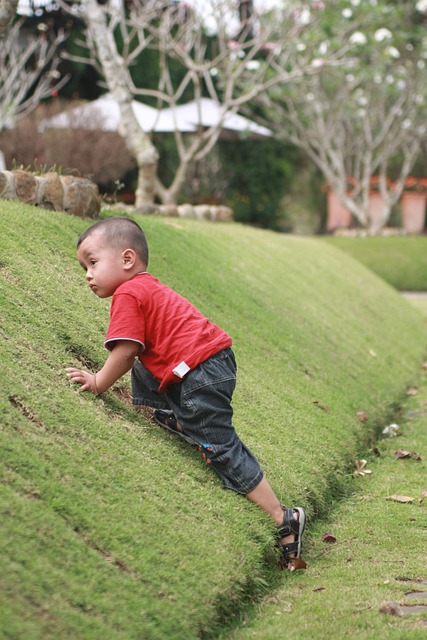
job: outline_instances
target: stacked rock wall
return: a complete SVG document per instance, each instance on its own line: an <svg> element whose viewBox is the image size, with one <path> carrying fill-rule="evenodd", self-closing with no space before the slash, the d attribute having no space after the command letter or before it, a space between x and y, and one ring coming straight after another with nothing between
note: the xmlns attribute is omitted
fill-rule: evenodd
<svg viewBox="0 0 427 640"><path fill-rule="evenodd" d="M97 185L85 178L70 176L61 176L54 172L50 172L40 176L21 170L0 172L0 198L19 200L28 204L56 211L63 211L77 216L94 218L98 217L101 207L101 200ZM194 205L190 204L174 205L148 205L140 208L130 207L119 202L109 207L118 211L127 211L136 213L200 219L215 221L233 221L233 212L231 208L220 205Z"/></svg>
<svg viewBox="0 0 427 640"><path fill-rule="evenodd" d="M157 204L140 207L134 207L124 206L117 202L112 208L117 209L127 209L143 215L149 214L173 217L190 218L204 220L227 222L233 220L233 210L229 207L222 205L207 205L203 204L197 205L186 203L179 205L172 204L164 205Z"/></svg>
<svg viewBox="0 0 427 640"><path fill-rule="evenodd" d="M78 216L95 218L100 214L101 200L97 185L85 178L70 176L62 176L52 172L37 176L22 170L0 172L0 198L19 200L25 203L51 210L67 212Z"/></svg>

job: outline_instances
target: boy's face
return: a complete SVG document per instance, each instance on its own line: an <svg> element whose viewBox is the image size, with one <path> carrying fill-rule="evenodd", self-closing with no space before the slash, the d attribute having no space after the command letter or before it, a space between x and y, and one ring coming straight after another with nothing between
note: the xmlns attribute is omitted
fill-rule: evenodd
<svg viewBox="0 0 427 640"><path fill-rule="evenodd" d="M129 279L128 273L125 267L126 262L122 251L108 246L103 236L102 232L95 232L83 240L77 250L77 257L86 274L86 278L92 291L100 298L106 298L112 296L118 286Z"/></svg>

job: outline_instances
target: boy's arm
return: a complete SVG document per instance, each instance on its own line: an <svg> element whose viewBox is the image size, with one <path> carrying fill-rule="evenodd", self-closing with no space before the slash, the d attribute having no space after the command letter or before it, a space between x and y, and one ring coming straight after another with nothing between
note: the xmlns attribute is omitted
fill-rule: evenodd
<svg viewBox="0 0 427 640"><path fill-rule="evenodd" d="M140 344L129 340L118 340L116 344L110 353L103 367L95 374L90 373L74 368L66 368L67 374L72 381L81 384L81 391L89 390L96 394L101 394L114 384L117 380L130 370L137 355L140 349Z"/></svg>

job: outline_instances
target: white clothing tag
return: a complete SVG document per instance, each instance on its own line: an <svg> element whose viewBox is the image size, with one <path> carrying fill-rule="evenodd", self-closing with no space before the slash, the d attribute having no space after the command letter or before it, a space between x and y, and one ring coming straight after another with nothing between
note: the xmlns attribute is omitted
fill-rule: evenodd
<svg viewBox="0 0 427 640"><path fill-rule="evenodd" d="M190 371L190 367L187 365L185 361L183 361L173 369L173 372L177 377L182 378Z"/></svg>

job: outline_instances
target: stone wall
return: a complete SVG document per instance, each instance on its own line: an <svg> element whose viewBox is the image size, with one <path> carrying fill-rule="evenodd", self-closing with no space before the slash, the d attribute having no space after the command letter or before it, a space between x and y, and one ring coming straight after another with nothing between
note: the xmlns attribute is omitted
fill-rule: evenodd
<svg viewBox="0 0 427 640"><path fill-rule="evenodd" d="M50 172L40 176L21 170L0 171L0 198L19 200L25 203L51 210L67 212L82 217L95 218L99 216L101 205L101 199L97 185L85 178L70 176L61 176L54 172ZM119 203L112 205L102 205L107 208L141 214L148 214L209 220L214 221L233 221L233 212L231 208L220 205L194 205L190 204L174 205L148 205L144 207L137 208Z"/></svg>
<svg viewBox="0 0 427 640"><path fill-rule="evenodd" d="M25 203L51 210L62 211L79 216L94 218L98 216L101 208L101 200L97 185L85 178L70 176L62 176L52 172L37 176L22 170L0 172L0 198L19 200Z"/></svg>
<svg viewBox="0 0 427 640"><path fill-rule="evenodd" d="M128 207L137 214L151 214L165 216L215 221L228 222L233 220L233 210L229 207L222 205L209 205L203 204L195 205L188 203L178 205L173 204L165 205L155 204L142 207ZM120 209L129 208L117 203L114 208Z"/></svg>

